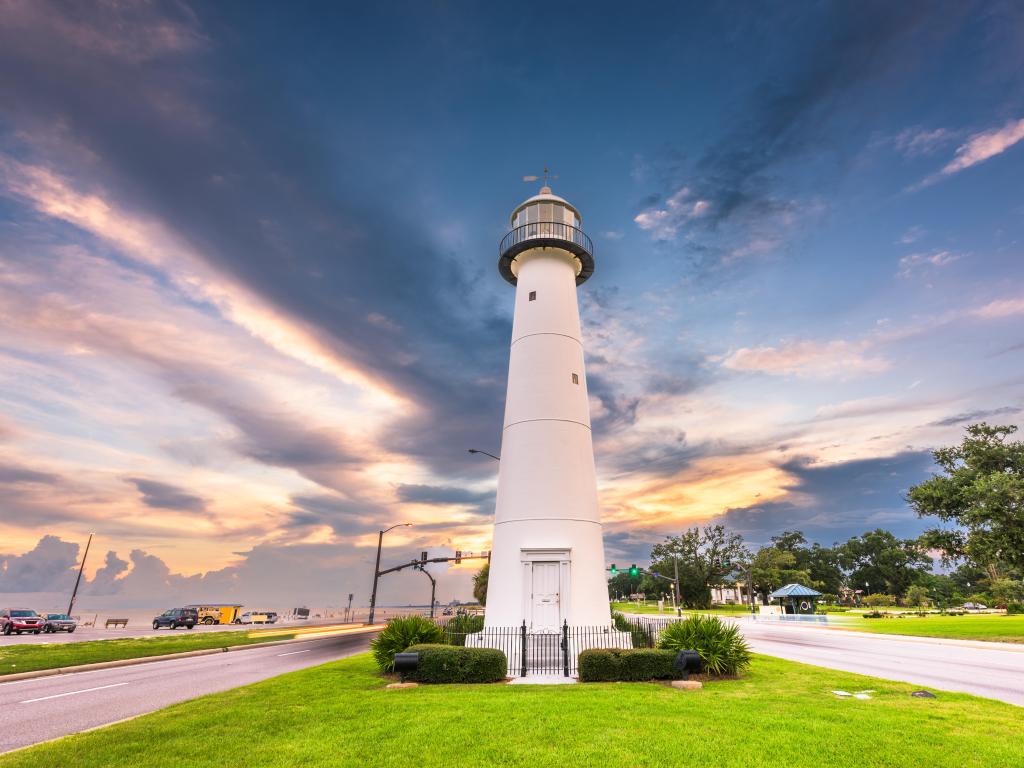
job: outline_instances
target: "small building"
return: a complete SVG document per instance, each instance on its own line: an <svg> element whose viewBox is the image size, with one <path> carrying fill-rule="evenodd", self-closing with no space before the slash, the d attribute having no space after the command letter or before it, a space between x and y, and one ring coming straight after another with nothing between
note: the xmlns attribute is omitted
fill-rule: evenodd
<svg viewBox="0 0 1024 768"><path fill-rule="evenodd" d="M778 600L782 612L786 614L815 614L815 601L822 593L797 583L791 583L769 594L769 601Z"/></svg>

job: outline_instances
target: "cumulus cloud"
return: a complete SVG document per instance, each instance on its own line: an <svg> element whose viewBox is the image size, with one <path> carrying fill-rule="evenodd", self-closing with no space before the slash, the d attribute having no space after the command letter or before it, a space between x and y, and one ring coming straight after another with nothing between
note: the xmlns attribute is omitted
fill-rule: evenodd
<svg viewBox="0 0 1024 768"><path fill-rule="evenodd" d="M637 215L633 220L642 230L649 231L656 240L673 240L679 231L687 222L707 216L710 212L711 204L708 200L695 198L693 192L687 187L683 187L670 196L665 202L664 208L651 207Z"/></svg>
<svg viewBox="0 0 1024 768"><path fill-rule="evenodd" d="M854 342L843 340L818 341L808 340L785 341L777 346L762 346L739 349L725 357L721 362L722 366L731 370L785 376L795 376L813 378L845 378L882 372L889 368L890 363L883 358L870 353L871 342L863 341Z"/></svg>
<svg viewBox="0 0 1024 768"><path fill-rule="evenodd" d="M797 457L786 461L779 467L791 477L786 498L729 510L717 520L738 531L750 542L763 544L781 530L801 530L813 541L828 544L839 542L877 527L887 528L899 536L917 536L926 526L906 504L905 493L910 486L927 478L932 465L930 453L911 451L890 456L831 463L820 463L806 457Z"/></svg>
<svg viewBox="0 0 1024 768"><path fill-rule="evenodd" d="M74 543L63 541L58 536L46 535L40 539L33 549L21 555L12 555L0 556L0 592L13 593L54 591L70 589L73 583L79 545Z"/></svg>

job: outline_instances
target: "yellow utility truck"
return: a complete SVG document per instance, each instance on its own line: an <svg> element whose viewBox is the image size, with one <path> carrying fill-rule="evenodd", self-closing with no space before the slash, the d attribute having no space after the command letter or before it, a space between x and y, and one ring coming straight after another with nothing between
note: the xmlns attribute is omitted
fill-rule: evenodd
<svg viewBox="0 0 1024 768"><path fill-rule="evenodd" d="M206 604L194 604L185 607L197 609L199 623L208 625L221 624L232 624L237 622L241 605L233 604L217 604L210 603Z"/></svg>

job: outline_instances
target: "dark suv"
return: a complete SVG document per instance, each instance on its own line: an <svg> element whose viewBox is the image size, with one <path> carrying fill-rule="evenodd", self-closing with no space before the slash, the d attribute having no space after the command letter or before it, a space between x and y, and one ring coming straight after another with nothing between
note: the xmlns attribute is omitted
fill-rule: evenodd
<svg viewBox="0 0 1024 768"><path fill-rule="evenodd" d="M154 618L152 625L154 630L159 629L166 626L171 629L175 629L183 626L191 630L198 622L198 611L194 608L178 608L171 609Z"/></svg>
<svg viewBox="0 0 1024 768"><path fill-rule="evenodd" d="M0 630L5 635L10 635L13 631L19 635L23 632L32 632L39 635L44 625L44 619L33 610L25 609L10 608L8 609L0 609Z"/></svg>

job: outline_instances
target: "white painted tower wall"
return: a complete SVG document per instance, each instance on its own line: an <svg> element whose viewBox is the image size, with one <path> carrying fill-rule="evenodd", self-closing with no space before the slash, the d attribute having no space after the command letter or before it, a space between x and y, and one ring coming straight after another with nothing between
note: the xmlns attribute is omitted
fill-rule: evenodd
<svg viewBox="0 0 1024 768"><path fill-rule="evenodd" d="M596 480L582 338L576 291L580 262L570 251L555 247L532 248L517 255L510 268L517 281L494 530L485 621L487 626L519 626L524 620L532 631L552 631L566 621L571 625L609 626L610 614Z"/></svg>

